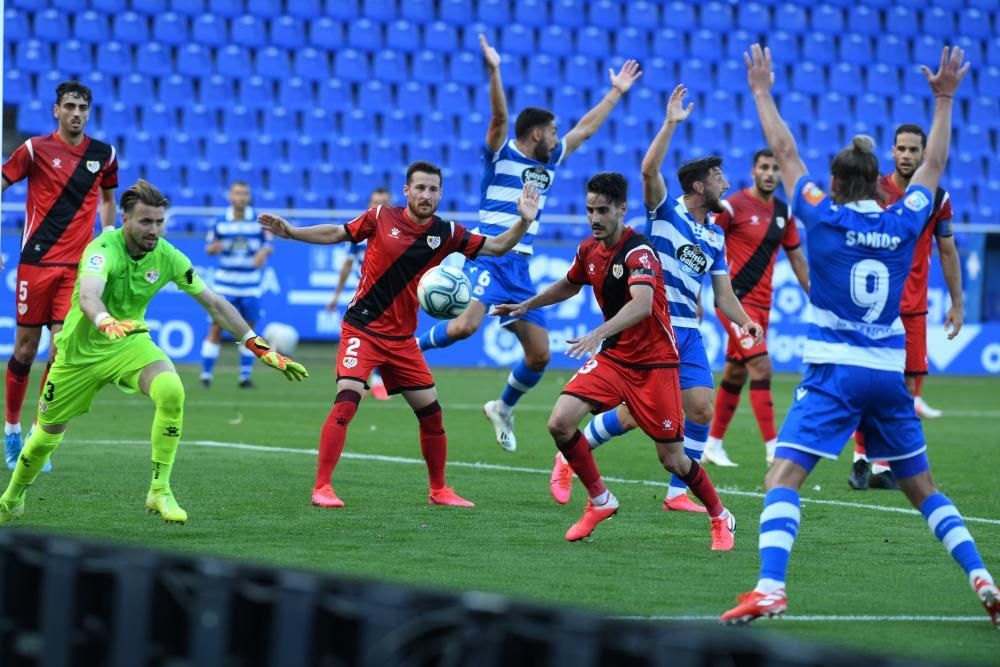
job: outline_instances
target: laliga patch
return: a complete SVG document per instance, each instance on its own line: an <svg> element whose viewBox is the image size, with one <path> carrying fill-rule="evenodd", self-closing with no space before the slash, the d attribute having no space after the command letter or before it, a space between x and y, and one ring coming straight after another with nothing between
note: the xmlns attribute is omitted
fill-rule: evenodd
<svg viewBox="0 0 1000 667"><path fill-rule="evenodd" d="M807 202L814 206L819 204L826 196L824 192L813 182L808 182L803 186L802 193Z"/></svg>
<svg viewBox="0 0 1000 667"><path fill-rule="evenodd" d="M101 270L104 266L106 261L103 255L96 254L89 257L87 261L87 268L97 270Z"/></svg>
<svg viewBox="0 0 1000 667"><path fill-rule="evenodd" d="M86 166L87 170L91 173L97 173L100 167L100 163L97 161L87 161Z"/></svg>
<svg viewBox="0 0 1000 667"><path fill-rule="evenodd" d="M356 357L345 357L342 362L344 367L349 369L353 368L357 365L358 361Z"/></svg>
<svg viewBox="0 0 1000 667"><path fill-rule="evenodd" d="M914 211L919 211L924 208L930 203L928 198L920 191L913 191L904 199L904 205L908 208Z"/></svg>
<svg viewBox="0 0 1000 667"><path fill-rule="evenodd" d="M159 270L152 270L145 273L145 278L147 282L151 284L155 284L159 277Z"/></svg>

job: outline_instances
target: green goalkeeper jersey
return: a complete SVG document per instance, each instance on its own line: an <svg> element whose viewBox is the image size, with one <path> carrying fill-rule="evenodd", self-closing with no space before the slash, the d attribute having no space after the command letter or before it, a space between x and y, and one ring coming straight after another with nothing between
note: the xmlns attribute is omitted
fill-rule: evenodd
<svg viewBox="0 0 1000 667"><path fill-rule="evenodd" d="M154 249L137 260L129 256L122 228L112 231L103 233L88 245L81 258L78 277L74 290L71 307L62 330L54 337L60 355L67 364L88 364L117 353L135 341L150 338L148 333L135 334L118 341L108 340L85 315L79 304L80 279L84 276L100 276L107 281L101 298L110 315L119 320L131 319L144 321L147 307L152 298L171 281L184 292L193 296L205 289L205 284L196 273L191 262L184 254L161 237Z"/></svg>

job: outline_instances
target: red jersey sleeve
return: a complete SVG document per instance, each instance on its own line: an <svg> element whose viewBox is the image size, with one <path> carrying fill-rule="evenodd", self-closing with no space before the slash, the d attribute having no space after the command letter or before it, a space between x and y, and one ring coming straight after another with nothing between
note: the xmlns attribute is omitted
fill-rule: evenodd
<svg viewBox="0 0 1000 667"><path fill-rule="evenodd" d="M117 153L114 147L112 147L112 155L107 166L102 174L101 185L101 189L116 189L118 186L118 164Z"/></svg>
<svg viewBox="0 0 1000 667"><path fill-rule="evenodd" d="M3 178L12 184L20 181L28 176L33 164L33 159L32 154L28 147L28 142L25 142L16 149L8 160L2 167L2 172Z"/></svg>
<svg viewBox="0 0 1000 667"><path fill-rule="evenodd" d="M953 211L950 197L946 193L942 202L935 216L935 228L934 232L935 236L942 237L953 236L953 232L951 223L953 216Z"/></svg>
<svg viewBox="0 0 1000 667"><path fill-rule="evenodd" d="M785 227L784 232L782 236L781 243L785 250L793 250L801 245L801 240L794 217L789 214Z"/></svg>
<svg viewBox="0 0 1000 667"><path fill-rule="evenodd" d="M482 249L487 239L487 237L471 232L461 224L453 222L453 228L452 235L449 241L452 251L460 253L471 259L475 259Z"/></svg>
<svg viewBox="0 0 1000 667"><path fill-rule="evenodd" d="M373 209L370 209L351 221L345 224L344 227L352 243L356 244L369 238L375 233L377 217L381 207Z"/></svg>
<svg viewBox="0 0 1000 667"><path fill-rule="evenodd" d="M722 229L728 236L729 230L729 225L731 224L733 216L733 209L731 204L728 199L723 199L721 203L723 207L723 212L715 214L712 219L712 222L722 228Z"/></svg>
<svg viewBox="0 0 1000 667"><path fill-rule="evenodd" d="M659 262L651 249L645 246L639 246L633 250L627 255L625 263L629 273L628 284L630 286L639 284L646 285L655 288L656 282L656 270L659 266Z"/></svg>
<svg viewBox="0 0 1000 667"><path fill-rule="evenodd" d="M573 262L566 276L567 280L573 284L580 285L589 284L590 280L587 272L585 269L585 263L582 255L583 249L582 244L578 249Z"/></svg>

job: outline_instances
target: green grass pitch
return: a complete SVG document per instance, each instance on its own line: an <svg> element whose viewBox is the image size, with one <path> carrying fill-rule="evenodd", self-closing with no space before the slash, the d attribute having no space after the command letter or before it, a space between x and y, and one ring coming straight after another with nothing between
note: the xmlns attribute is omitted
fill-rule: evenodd
<svg viewBox="0 0 1000 667"><path fill-rule="evenodd" d="M168 526L142 510L148 479L148 435L153 409L148 399L105 388L91 413L74 421L54 459L55 473L40 476L30 493L21 527L177 551L213 555L452 590L479 589L525 599L625 616L715 616L729 607L737 594L751 588L757 576L757 524L765 466L762 446L746 396L731 426L726 446L740 468L707 468L739 523L734 553L710 553L708 520L702 515L667 513L659 509L667 479L648 440L634 433L600 449L597 460L623 507L586 542L569 544L562 535L581 513L586 496L578 483L568 506L556 506L547 489L554 447L544 424L569 371L551 370L517 410L518 452L501 451L481 413L481 403L496 397L507 375L502 371L441 369L436 372L449 442L449 483L478 506L473 509L428 507L426 474L419 453L416 421L400 396L384 403L365 398L351 426L346 451L336 473L335 488L347 505L343 510L322 510L309 504L319 429L335 395L333 346L306 346L300 355L313 374L305 383L292 385L262 365L255 369L256 390L237 389L234 354L225 353L212 388L201 388L194 365L180 368L187 390L184 436L173 476L174 491L191 518L186 526ZM838 462L821 464L803 489L803 522L789 570L790 617L843 617L757 622L755 631L898 655L986 663L996 660L998 638L960 571L918 515L885 510L908 508L899 492L849 490L846 479L851 457L847 447ZM946 411L944 418L924 423L936 479L964 515L989 568L1000 575L1000 411L998 378L930 377L924 391L929 403ZM796 377L777 377L774 394L779 423L788 407ZM935 616L938 620L894 621L897 616Z"/></svg>

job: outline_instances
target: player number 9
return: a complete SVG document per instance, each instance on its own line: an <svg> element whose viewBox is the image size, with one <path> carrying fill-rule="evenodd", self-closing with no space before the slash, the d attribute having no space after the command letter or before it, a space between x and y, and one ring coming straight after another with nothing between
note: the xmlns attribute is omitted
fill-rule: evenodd
<svg viewBox="0 0 1000 667"><path fill-rule="evenodd" d="M889 272L884 263L873 259L865 259L854 264L851 270L850 279L851 298L855 304L868 310L861 319L870 323L878 319L885 307L889 293Z"/></svg>

